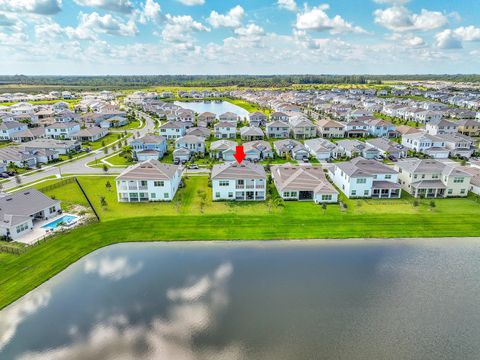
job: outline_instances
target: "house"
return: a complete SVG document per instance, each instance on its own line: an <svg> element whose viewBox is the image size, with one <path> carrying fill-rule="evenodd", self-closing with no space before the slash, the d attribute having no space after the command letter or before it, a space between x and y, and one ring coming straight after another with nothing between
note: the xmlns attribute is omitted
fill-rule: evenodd
<svg viewBox="0 0 480 360"><path fill-rule="evenodd" d="M352 121L345 123L345 136L348 137L365 137L368 135L369 131L369 126L365 122L358 120L352 120Z"/></svg>
<svg viewBox="0 0 480 360"><path fill-rule="evenodd" d="M10 146L6 147L0 148L0 162L4 164L7 168L11 163L20 168L32 168L36 166L37 162L35 155L34 155L23 147L17 146Z"/></svg>
<svg viewBox="0 0 480 360"><path fill-rule="evenodd" d="M23 143L24 148L29 149L44 149L52 151L63 155L67 155L71 153L77 152L81 150L81 143L77 141L71 140L66 140L44 139L37 139Z"/></svg>
<svg viewBox="0 0 480 360"><path fill-rule="evenodd" d="M416 133L408 134L402 136L402 145L408 148L417 152L423 153L430 156L434 158L448 158L450 151L446 148L443 140L436 136L430 135L423 132Z"/></svg>
<svg viewBox="0 0 480 360"><path fill-rule="evenodd" d="M181 109L177 112L176 116L176 120L182 122L186 122L193 123L195 119L195 113L193 110L187 109Z"/></svg>
<svg viewBox="0 0 480 360"><path fill-rule="evenodd" d="M68 122L64 123L55 123L46 127L46 137L54 139L72 139L72 135L80 131L80 124L75 122Z"/></svg>
<svg viewBox="0 0 480 360"><path fill-rule="evenodd" d="M265 160L263 159L273 158L273 153L272 148L269 142L262 140L258 140L254 141L243 143L244 148L244 152L246 156L245 159L247 160L254 161Z"/></svg>
<svg viewBox="0 0 480 360"><path fill-rule="evenodd" d="M436 136L444 142L446 148L450 151L450 156L459 156L463 157L470 158L476 149L474 145L476 140L468 136L457 133L452 133L448 134L440 134Z"/></svg>
<svg viewBox="0 0 480 360"><path fill-rule="evenodd" d="M372 119L364 121L368 125L367 131L370 136L379 137L397 137L396 126L389 122L382 119Z"/></svg>
<svg viewBox="0 0 480 360"><path fill-rule="evenodd" d="M172 155L173 155L174 162L175 161L179 161L183 163L190 160L192 158L193 154L194 153L190 150L186 148L181 147L174 150Z"/></svg>
<svg viewBox="0 0 480 360"><path fill-rule="evenodd" d="M458 126L458 132L464 135L471 136L480 136L480 121L472 119L463 119L465 120L460 120L456 123Z"/></svg>
<svg viewBox="0 0 480 360"><path fill-rule="evenodd" d="M395 170L399 172L398 178L402 188L415 197L435 198L452 197L463 197L467 196L470 186L470 180L472 175L453 165L448 165L433 159L414 159L404 159L394 164Z"/></svg>
<svg viewBox="0 0 480 360"><path fill-rule="evenodd" d="M193 135L185 135L175 141L175 149L179 149L182 148L187 149L193 154L204 154L205 152L205 139L202 137L197 136Z"/></svg>
<svg viewBox="0 0 480 360"><path fill-rule="evenodd" d="M276 165L271 167L273 181L280 196L285 200L313 201L316 203L333 203L338 201L338 193L327 179L321 167L305 166L294 166L286 165Z"/></svg>
<svg viewBox="0 0 480 360"><path fill-rule="evenodd" d="M62 110L54 115L55 121L58 122L71 122L75 121L75 122L80 120L80 115L77 114L69 110Z"/></svg>
<svg viewBox="0 0 480 360"><path fill-rule="evenodd" d="M150 134L148 134L136 139L131 142L130 145L132 149L132 153L133 157L140 161L146 161L151 159L156 160L160 159L164 156L167 151L167 142L165 138L161 136Z"/></svg>
<svg viewBox="0 0 480 360"><path fill-rule="evenodd" d="M228 112L221 114L219 117L219 121L222 122L228 122L235 123L235 127L238 121L240 121L240 117L236 114L232 112Z"/></svg>
<svg viewBox="0 0 480 360"><path fill-rule="evenodd" d="M117 115L106 118L103 116L99 116L100 121L98 123L101 128L116 128L127 125L128 124L128 120L126 117Z"/></svg>
<svg viewBox="0 0 480 360"><path fill-rule="evenodd" d="M95 127L91 127L89 128L81 129L81 130L73 134L69 137L73 140L77 140L83 142L93 142L99 140L104 137L108 135L108 130L103 128Z"/></svg>
<svg viewBox="0 0 480 360"><path fill-rule="evenodd" d="M263 113L259 112L248 113L248 122L250 126L258 127L263 126L265 126L267 120L267 116Z"/></svg>
<svg viewBox="0 0 480 360"><path fill-rule="evenodd" d="M316 136L316 128L312 122L306 117L302 115L298 115L290 117L289 122L291 131L293 138L298 139L305 139L312 138Z"/></svg>
<svg viewBox="0 0 480 360"><path fill-rule="evenodd" d="M428 124L432 122L437 122L442 120L443 116L443 112L438 111L434 111L417 109L417 110L414 114L413 118L409 119L424 124Z"/></svg>
<svg viewBox="0 0 480 360"><path fill-rule="evenodd" d="M186 135L193 135L197 136L202 137L207 140L208 139L210 138L211 133L210 129L209 129L205 127L193 127L188 129L187 128Z"/></svg>
<svg viewBox="0 0 480 360"><path fill-rule="evenodd" d="M322 119L317 121L317 131L319 136L325 138L341 138L345 137L345 125L337 121L326 119Z"/></svg>
<svg viewBox="0 0 480 360"><path fill-rule="evenodd" d="M237 134L236 123L225 121L221 121L214 125L214 137L220 139L235 139Z"/></svg>
<svg viewBox="0 0 480 360"><path fill-rule="evenodd" d="M116 183L118 202L135 202L158 201L172 201L177 191L181 181L182 172L180 166L176 165L160 163L158 160L151 159L144 162L129 167L116 178Z"/></svg>
<svg viewBox="0 0 480 360"><path fill-rule="evenodd" d="M270 121L273 122L281 121L282 122L288 122L289 118L289 116L283 112L274 112L270 114Z"/></svg>
<svg viewBox="0 0 480 360"><path fill-rule="evenodd" d="M368 139L365 141L367 145L372 147L378 150L380 155L385 157L392 156L396 158L396 159L400 159L406 157L409 150L404 146L400 144L383 137L381 138Z"/></svg>
<svg viewBox="0 0 480 360"><path fill-rule="evenodd" d="M400 136L407 135L415 133L419 133L423 131L422 130L406 125L400 125L396 127L396 131Z"/></svg>
<svg viewBox="0 0 480 360"><path fill-rule="evenodd" d="M330 176L337 187L349 198L400 198L401 194L401 187L397 182L398 176L398 172L391 168L377 161L365 159L361 156L346 162L336 163L334 167L330 171Z"/></svg>
<svg viewBox="0 0 480 360"><path fill-rule="evenodd" d="M310 153L313 157L320 161L324 160L335 159L343 154L342 150L333 143L326 139L320 138L311 139L305 140L304 145L305 147Z"/></svg>
<svg viewBox="0 0 480 360"><path fill-rule="evenodd" d="M278 138L276 139L288 138L290 133L290 126L287 122L280 120L277 120L267 123L266 127L266 134L268 138Z"/></svg>
<svg viewBox="0 0 480 360"><path fill-rule="evenodd" d="M186 127L184 123L176 121L169 121L159 127L159 135L169 140L173 139L174 140L180 138L185 135L186 135Z"/></svg>
<svg viewBox="0 0 480 360"><path fill-rule="evenodd" d="M61 205L60 201L51 198L33 188L19 191L0 198L0 234L1 236L15 240L32 231L37 222L51 218L57 215L61 212Z"/></svg>
<svg viewBox="0 0 480 360"><path fill-rule="evenodd" d="M13 141L18 142L24 142L38 139L46 137L45 136L45 129L42 127L36 127L32 128L28 128L22 131L17 132L13 134L12 139Z"/></svg>
<svg viewBox="0 0 480 360"><path fill-rule="evenodd" d="M236 146L238 145L235 141L227 140L219 140L217 141L213 141L210 145L209 154L210 152L210 157L215 159L227 161L235 161L234 155L236 151Z"/></svg>
<svg viewBox="0 0 480 360"><path fill-rule="evenodd" d="M309 152L302 143L296 140L288 139L283 140L278 140L273 143L274 149L278 156L283 157L289 156L293 159L298 160L309 159Z"/></svg>
<svg viewBox="0 0 480 360"><path fill-rule="evenodd" d="M266 190L267 177L263 166L245 161L240 164L236 162L230 162L222 164L217 164L213 166L211 174L213 200L257 201L262 201L266 199Z"/></svg>
<svg viewBox="0 0 480 360"><path fill-rule="evenodd" d="M197 121L199 121L206 122L208 126L209 125L215 122L216 118L216 114L215 114L211 112L204 112L199 115Z"/></svg>
<svg viewBox="0 0 480 360"><path fill-rule="evenodd" d="M264 138L264 134L261 128L253 126L247 126L249 127L244 127L240 128L240 133L241 139L246 141L261 140Z"/></svg>
<svg viewBox="0 0 480 360"><path fill-rule="evenodd" d="M474 167L461 166L460 169L465 172L470 174L472 176L470 180L470 188L469 190L473 193L477 195L480 195L480 168Z"/></svg>
<svg viewBox="0 0 480 360"><path fill-rule="evenodd" d="M374 159L378 157L380 153L377 149L362 142L358 140L340 140L337 142L337 146L343 154L351 158L361 156L367 159Z"/></svg>
<svg viewBox="0 0 480 360"><path fill-rule="evenodd" d="M447 120L433 120L429 122L426 126L426 130L427 134L433 135L450 134L457 133L458 127L459 126L455 123Z"/></svg>
<svg viewBox="0 0 480 360"><path fill-rule="evenodd" d="M21 123L14 121L5 121L0 124L0 140L12 140L14 134L18 133L18 132L26 130L28 128L27 124Z"/></svg>

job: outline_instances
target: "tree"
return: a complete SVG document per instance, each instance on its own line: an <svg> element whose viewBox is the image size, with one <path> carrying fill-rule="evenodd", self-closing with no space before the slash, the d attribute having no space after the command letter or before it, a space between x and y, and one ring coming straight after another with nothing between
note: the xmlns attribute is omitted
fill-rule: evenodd
<svg viewBox="0 0 480 360"><path fill-rule="evenodd" d="M322 203L322 208L325 215L325 213L327 208L327 204L326 203Z"/></svg>
<svg viewBox="0 0 480 360"><path fill-rule="evenodd" d="M105 174L106 173L110 170L109 169L108 166L105 164L104 163L102 168Z"/></svg>
<svg viewBox="0 0 480 360"><path fill-rule="evenodd" d="M103 208L105 208L109 205L108 204L105 197L104 196L100 196L100 203Z"/></svg>
<svg viewBox="0 0 480 360"><path fill-rule="evenodd" d="M106 184L105 182L105 186L107 190L107 191L111 191L111 186L112 188L110 181L107 180Z"/></svg>
<svg viewBox="0 0 480 360"><path fill-rule="evenodd" d="M17 172L18 167L15 163L11 162L9 162L7 166L7 170L13 172Z"/></svg>

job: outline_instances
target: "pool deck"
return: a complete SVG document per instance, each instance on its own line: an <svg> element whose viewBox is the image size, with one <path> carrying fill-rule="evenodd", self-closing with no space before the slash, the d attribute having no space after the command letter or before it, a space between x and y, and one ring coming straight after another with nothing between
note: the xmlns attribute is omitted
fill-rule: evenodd
<svg viewBox="0 0 480 360"><path fill-rule="evenodd" d="M74 224L72 224L69 228L76 227L80 219L79 215L75 215L67 213L63 213L47 220L37 221L35 222L33 230L24 235L17 239L15 239L15 242L24 243L22 244L30 245L34 244L45 237L53 232L58 230L51 231L53 230L48 230L42 227L42 226L55 221L65 216L74 216L77 218Z"/></svg>

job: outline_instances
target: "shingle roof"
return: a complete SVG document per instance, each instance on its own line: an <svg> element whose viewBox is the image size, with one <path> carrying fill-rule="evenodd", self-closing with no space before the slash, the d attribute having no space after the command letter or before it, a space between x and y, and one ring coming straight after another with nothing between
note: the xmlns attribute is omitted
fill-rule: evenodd
<svg viewBox="0 0 480 360"><path fill-rule="evenodd" d="M171 180L180 168L178 165L169 164L161 163L157 160L152 159L132 166L128 168L117 177L116 180Z"/></svg>
<svg viewBox="0 0 480 360"><path fill-rule="evenodd" d="M333 194L338 193L333 186L327 180L321 167L305 166L280 165L278 166L272 166L272 177L274 178L276 186L279 191L289 191L293 190L302 191L312 191L316 193L329 193Z"/></svg>
<svg viewBox="0 0 480 360"><path fill-rule="evenodd" d="M236 162L231 162L222 164L218 164L214 165L212 169L211 176L212 180L215 179L265 179L266 175L265 171L262 165L251 163L247 161L243 161L241 165Z"/></svg>

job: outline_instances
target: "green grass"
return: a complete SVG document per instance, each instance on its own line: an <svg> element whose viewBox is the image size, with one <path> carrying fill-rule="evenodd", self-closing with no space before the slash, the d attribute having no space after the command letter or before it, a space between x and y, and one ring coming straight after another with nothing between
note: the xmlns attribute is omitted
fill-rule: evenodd
<svg viewBox="0 0 480 360"><path fill-rule="evenodd" d="M134 130L142 128L145 126L145 122L143 122L143 126L141 128L140 126L141 124L139 120L135 120L133 121L132 121L126 125L115 128L115 130Z"/></svg>
<svg viewBox="0 0 480 360"><path fill-rule="evenodd" d="M435 200L436 208L430 208L428 200L420 200L418 206L413 206L413 200L407 193L400 200L349 200L342 197L348 208L344 210L337 204L328 205L326 211L319 206L309 202L285 202L284 207L275 207L269 201L256 203L212 202L207 177L198 176L185 179L186 186L179 190L174 201L170 203L117 203L113 176L103 177L78 177L81 183L100 215L101 222L73 230L32 248L20 256L0 254L0 308L4 307L56 274L77 260L98 248L119 242L193 240L251 240L327 238L398 237L455 237L480 235L480 207L477 198ZM76 190L74 184L68 184L63 187L51 190L47 194L63 201L86 204L81 193ZM100 206L100 196L106 196L107 207ZM202 203L199 194L202 190L207 194L206 201ZM113 185L111 191L107 191L105 185L107 180ZM37 187L43 187L56 181L50 181Z"/></svg>
<svg viewBox="0 0 480 360"><path fill-rule="evenodd" d="M119 140L119 135L123 135L124 134L115 133L111 133L99 140L92 142L87 142L82 145L85 147L90 147L92 151L93 150L96 150L104 146L104 145L107 146L118 140ZM130 137L131 134L126 135ZM121 138L124 139L126 138Z"/></svg>

